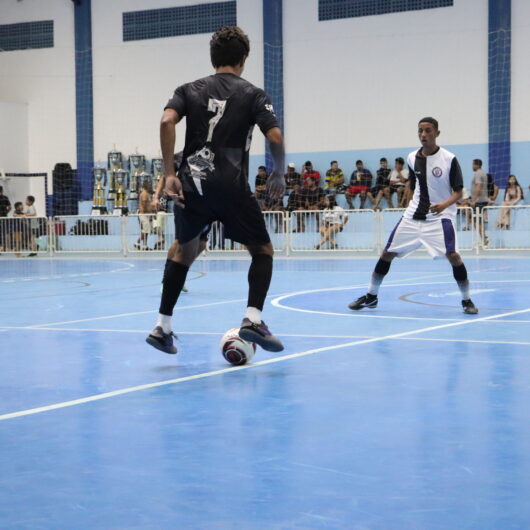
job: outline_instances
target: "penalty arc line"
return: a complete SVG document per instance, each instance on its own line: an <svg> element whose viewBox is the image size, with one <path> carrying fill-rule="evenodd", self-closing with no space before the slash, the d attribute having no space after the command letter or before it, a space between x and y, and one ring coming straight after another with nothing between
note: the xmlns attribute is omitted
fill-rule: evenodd
<svg viewBox="0 0 530 530"><path fill-rule="evenodd" d="M246 365L228 368L154 383L150 383L86 397L36 408L9 413L0 415L0 421L64 408L105 399L139 391L206 378L214 376L271 364L328 351L404 337L431 331L481 322L518 314L530 312L530 308L468 320L443 324L385 336L353 341L341 344L312 349L269 359Z"/></svg>

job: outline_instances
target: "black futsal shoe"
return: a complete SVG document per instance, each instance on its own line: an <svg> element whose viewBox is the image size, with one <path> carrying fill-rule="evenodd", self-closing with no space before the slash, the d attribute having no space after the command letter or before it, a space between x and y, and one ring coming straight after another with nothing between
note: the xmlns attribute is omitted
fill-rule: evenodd
<svg viewBox="0 0 530 530"><path fill-rule="evenodd" d="M177 349L173 343L173 337L176 337L173 332L164 333L161 326L156 326L149 336L146 338L146 342L153 347L165 353L170 354L177 354Z"/></svg>
<svg viewBox="0 0 530 530"><path fill-rule="evenodd" d="M253 323L250 319L244 317L239 332L239 337L247 341L255 343L262 347L264 350L272 352L278 352L283 351L284 347L280 340L271 333L266 325L263 321L258 324Z"/></svg>
<svg viewBox="0 0 530 530"><path fill-rule="evenodd" d="M471 300L472 299L469 299L461 301L464 313L467 314L474 315L479 313L478 309Z"/></svg>
<svg viewBox="0 0 530 530"><path fill-rule="evenodd" d="M377 307L378 303L378 299L377 295L373 295L368 293L362 296L355 301L349 304L349 309L354 310L359 310L365 308L371 308L373 309Z"/></svg>

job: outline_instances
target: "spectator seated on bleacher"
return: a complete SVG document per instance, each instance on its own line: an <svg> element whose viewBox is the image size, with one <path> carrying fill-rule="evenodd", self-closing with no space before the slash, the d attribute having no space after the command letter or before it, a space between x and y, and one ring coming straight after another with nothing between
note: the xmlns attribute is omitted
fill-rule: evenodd
<svg viewBox="0 0 530 530"><path fill-rule="evenodd" d="M360 209L364 209L365 204L368 192L370 190L372 183L372 173L367 169L365 169L362 160L356 160L356 168L351 174L349 186L345 192L345 196L349 209L354 209L353 201L358 194L360 197Z"/></svg>
<svg viewBox="0 0 530 530"><path fill-rule="evenodd" d="M302 169L302 174L303 186L307 188L307 180L310 178L314 179L318 186L320 186L321 175L318 171L313 168L311 161L307 160Z"/></svg>
<svg viewBox="0 0 530 530"><path fill-rule="evenodd" d="M295 186L301 186L301 178L300 173L295 171L295 164L292 162L290 162L287 167L287 171L284 175L285 183L285 192L287 196L291 190L293 190Z"/></svg>
<svg viewBox="0 0 530 530"><path fill-rule="evenodd" d="M391 195L389 203L391 208L393 208L392 198L392 194L396 192L397 198L397 206L402 208L406 207L405 203L406 195L406 189L409 177L409 172L408 168L405 168L405 160L401 157L395 158L395 165L389 176L390 190Z"/></svg>
<svg viewBox="0 0 530 530"><path fill-rule="evenodd" d="M266 182L268 177L265 166L258 166L258 172L255 178L255 188L254 195L259 204L261 209L263 210L262 202L264 201L266 194Z"/></svg>
<svg viewBox="0 0 530 530"><path fill-rule="evenodd" d="M383 197L388 201L389 205L393 208L389 178L391 171L388 167L388 160L384 157L380 159L380 167L376 173L376 181L375 186L370 189L367 194L371 202L372 202L374 211L380 210L380 203Z"/></svg>
<svg viewBox="0 0 530 530"><path fill-rule="evenodd" d="M342 170L338 167L338 162L334 160L330 164L330 169L326 172L324 189L326 194L334 195L339 192L343 191L344 187L344 175Z"/></svg>

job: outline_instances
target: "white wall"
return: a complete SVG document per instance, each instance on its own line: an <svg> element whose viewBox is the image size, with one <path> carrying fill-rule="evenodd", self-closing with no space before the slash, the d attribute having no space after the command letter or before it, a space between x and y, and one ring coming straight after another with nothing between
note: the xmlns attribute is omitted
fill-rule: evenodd
<svg viewBox="0 0 530 530"><path fill-rule="evenodd" d="M26 104L22 103L10 103L0 101L0 168L6 172L27 172L29 167L28 160L28 108Z"/></svg>
<svg viewBox="0 0 530 530"><path fill-rule="evenodd" d="M512 0L512 81L511 138L513 142L530 141L530 107L529 103L530 87L530 69L528 65L528 59L530 48L530 2L526 0Z"/></svg>
<svg viewBox="0 0 530 530"><path fill-rule="evenodd" d="M309 152L413 146L417 144L416 121L425 114L438 118L444 145L488 142L487 44L487 0L455 0L453 7L398 13L376 16L318 22L318 0L284 0L284 62L286 138L290 152Z"/></svg>
<svg viewBox="0 0 530 530"><path fill-rule="evenodd" d="M25 0L20 2L12 0L0 0L0 22L6 24L54 19L54 48L0 52L0 101L20 103L27 106L27 166L23 169L32 172L51 171L56 162L67 161L76 167L75 102L75 62L74 49L73 4L70 0ZM19 150L15 138L7 138L8 149Z"/></svg>
<svg viewBox="0 0 530 530"><path fill-rule="evenodd" d="M138 41L122 42L122 12L190 5L190 0L97 0L92 1L94 92L94 114L95 160L105 161L107 154L114 146L126 156L137 150L149 158L159 155L159 122L164 107L176 87L181 84L213 73L209 55L210 34L205 34ZM261 0L239 0L237 4L237 23L248 33L251 40L251 52L244 75L248 80L259 85L263 85L263 48ZM182 148L184 140L184 125L177 129L177 149ZM254 142L253 153L264 151L264 143Z"/></svg>

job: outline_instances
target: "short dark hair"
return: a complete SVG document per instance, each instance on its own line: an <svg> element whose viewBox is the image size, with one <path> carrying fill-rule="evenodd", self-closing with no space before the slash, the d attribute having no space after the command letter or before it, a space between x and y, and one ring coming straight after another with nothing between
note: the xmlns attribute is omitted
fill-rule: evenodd
<svg viewBox="0 0 530 530"><path fill-rule="evenodd" d="M474 164L480 166L478 167L482 167L482 160L478 159L473 159L473 162Z"/></svg>
<svg viewBox="0 0 530 530"><path fill-rule="evenodd" d="M31 195L28 195L26 199L27 200L33 204L35 201L35 197Z"/></svg>
<svg viewBox="0 0 530 530"><path fill-rule="evenodd" d="M363 161L361 160L357 160L356 162L356 166L358 164L363 164Z"/></svg>
<svg viewBox="0 0 530 530"><path fill-rule="evenodd" d="M266 172L266 166L260 165L259 167L258 165L258 170L265 170Z"/></svg>
<svg viewBox="0 0 530 530"><path fill-rule="evenodd" d="M15 201L14 208L17 209L19 207L23 206L22 202L18 201L16 203Z"/></svg>
<svg viewBox="0 0 530 530"><path fill-rule="evenodd" d="M337 160L333 160L330 162L330 166L331 165L335 163L339 164L338 163Z"/></svg>
<svg viewBox="0 0 530 530"><path fill-rule="evenodd" d="M210 41L210 53L212 65L216 68L223 66L235 66L242 63L249 54L250 50L250 46L248 37L240 27L236 26L224 26L214 33Z"/></svg>
<svg viewBox="0 0 530 530"><path fill-rule="evenodd" d="M395 162L397 162L401 164L402 165L406 164L405 163L404 159L401 157L397 157L395 160Z"/></svg>
<svg viewBox="0 0 530 530"><path fill-rule="evenodd" d="M312 162L308 160L307 160L304 165L305 166L311 165L312 167Z"/></svg>
<svg viewBox="0 0 530 530"><path fill-rule="evenodd" d="M430 123L438 130L439 127L438 122L435 118L431 117L425 117L421 119L420 119L418 123L418 124L423 122Z"/></svg>
<svg viewBox="0 0 530 530"><path fill-rule="evenodd" d="M380 160L380 162L387 162L387 159L384 157L383 156Z"/></svg>

